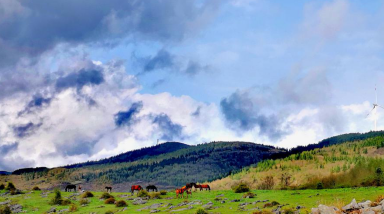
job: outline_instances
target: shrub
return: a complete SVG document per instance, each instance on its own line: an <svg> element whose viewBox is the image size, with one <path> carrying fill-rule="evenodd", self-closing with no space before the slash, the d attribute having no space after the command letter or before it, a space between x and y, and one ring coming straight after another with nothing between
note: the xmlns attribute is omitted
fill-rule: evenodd
<svg viewBox="0 0 384 214"><path fill-rule="evenodd" d="M54 197L50 200L49 204L52 205L60 205L62 202L63 201L62 198L60 190L56 189L55 189L54 193Z"/></svg>
<svg viewBox="0 0 384 214"><path fill-rule="evenodd" d="M295 211L291 208L287 208L283 210L283 213L286 214L295 214Z"/></svg>
<svg viewBox="0 0 384 214"><path fill-rule="evenodd" d="M71 204L69 208L69 211L71 212L75 212L79 209L78 208L75 204Z"/></svg>
<svg viewBox="0 0 384 214"><path fill-rule="evenodd" d="M324 187L323 188L323 183L321 182L320 181L317 185L317 189L323 189Z"/></svg>
<svg viewBox="0 0 384 214"><path fill-rule="evenodd" d="M384 199L384 195L379 195L375 200L375 202L379 203Z"/></svg>
<svg viewBox="0 0 384 214"><path fill-rule="evenodd" d="M107 204L114 204L115 203L115 199L113 198L109 198L105 200L104 203Z"/></svg>
<svg viewBox="0 0 384 214"><path fill-rule="evenodd" d="M165 190L161 190L160 193L162 195L167 195L167 191Z"/></svg>
<svg viewBox="0 0 384 214"><path fill-rule="evenodd" d="M256 211L251 214L272 214L272 212L268 210L263 210L261 211Z"/></svg>
<svg viewBox="0 0 384 214"><path fill-rule="evenodd" d="M71 204L71 201L68 199L64 199L63 201L62 199L61 205L67 205Z"/></svg>
<svg viewBox="0 0 384 214"><path fill-rule="evenodd" d="M140 197L149 197L149 195L147 191L145 190L140 190L137 196Z"/></svg>
<svg viewBox="0 0 384 214"><path fill-rule="evenodd" d="M257 195L251 192L248 192L244 194L243 197L244 198L253 198Z"/></svg>
<svg viewBox="0 0 384 214"><path fill-rule="evenodd" d="M153 199L160 199L160 193L158 192L151 192L153 193L149 193L150 198Z"/></svg>
<svg viewBox="0 0 384 214"><path fill-rule="evenodd" d="M124 200L120 200L116 202L116 207L126 207L127 205L127 204Z"/></svg>
<svg viewBox="0 0 384 214"><path fill-rule="evenodd" d="M40 191L41 189L37 186L35 186L31 189L34 191Z"/></svg>
<svg viewBox="0 0 384 214"><path fill-rule="evenodd" d="M249 192L250 188L249 187L246 183L241 183L237 185L236 185L232 188L235 193L240 193Z"/></svg>
<svg viewBox="0 0 384 214"><path fill-rule="evenodd" d="M108 211L106 211L105 214L114 214L114 212L110 210Z"/></svg>
<svg viewBox="0 0 384 214"><path fill-rule="evenodd" d="M113 198L115 197L108 193L103 193L100 198L101 199L106 199Z"/></svg>
<svg viewBox="0 0 384 214"><path fill-rule="evenodd" d="M209 213L204 210L205 209L200 208L196 211L196 214L207 214Z"/></svg>
<svg viewBox="0 0 384 214"><path fill-rule="evenodd" d="M2 208L0 206L0 214L12 214L12 212L9 206L6 206Z"/></svg>
<svg viewBox="0 0 384 214"><path fill-rule="evenodd" d="M90 201L88 199L84 198L80 200L79 203L81 205L86 205L90 203Z"/></svg>
<svg viewBox="0 0 384 214"><path fill-rule="evenodd" d="M94 197L93 193L89 192L91 191L87 191L83 193L81 197L84 198Z"/></svg>
<svg viewBox="0 0 384 214"><path fill-rule="evenodd" d="M12 190L16 190L16 189L15 185L11 182L8 182L8 184L6 188L4 189L11 191Z"/></svg>
<svg viewBox="0 0 384 214"><path fill-rule="evenodd" d="M4 184L0 184L0 190L4 190L5 189L5 185Z"/></svg>
<svg viewBox="0 0 384 214"><path fill-rule="evenodd" d="M276 201L272 201L271 204L274 206L281 204L280 203Z"/></svg>

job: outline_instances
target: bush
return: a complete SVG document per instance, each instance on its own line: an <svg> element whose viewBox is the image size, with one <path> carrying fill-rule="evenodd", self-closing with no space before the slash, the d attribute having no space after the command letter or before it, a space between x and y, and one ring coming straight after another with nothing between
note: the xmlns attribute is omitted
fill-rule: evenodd
<svg viewBox="0 0 384 214"><path fill-rule="evenodd" d="M40 191L41 189L37 186L35 186L31 189L34 191Z"/></svg>
<svg viewBox="0 0 384 214"><path fill-rule="evenodd" d="M100 198L101 199L106 199L113 198L115 197L108 193L103 193Z"/></svg>
<svg viewBox="0 0 384 214"><path fill-rule="evenodd" d="M127 204L124 200L120 200L116 202L116 207L126 207L127 205Z"/></svg>
<svg viewBox="0 0 384 214"><path fill-rule="evenodd" d="M115 199L113 198L109 198L105 200L104 203L107 204L114 204L115 203Z"/></svg>
<svg viewBox="0 0 384 214"><path fill-rule="evenodd" d="M5 189L5 185L4 184L0 184L0 190L4 190Z"/></svg>
<svg viewBox="0 0 384 214"><path fill-rule="evenodd" d="M263 208L272 207L280 204L276 201L272 201L272 202L264 204Z"/></svg>
<svg viewBox="0 0 384 214"><path fill-rule="evenodd" d="M68 199L64 199L63 201L62 199L61 205L67 205L71 204L71 201Z"/></svg>
<svg viewBox="0 0 384 214"><path fill-rule="evenodd" d="M140 197L149 197L149 195L147 191L145 190L140 190L137 196Z"/></svg>
<svg viewBox="0 0 384 214"><path fill-rule="evenodd" d="M244 194L243 197L244 198L253 198L257 195L251 192L248 192Z"/></svg>
<svg viewBox="0 0 384 214"><path fill-rule="evenodd" d="M321 182L320 181L317 185L317 189L323 189L324 187L323 188L323 183Z"/></svg>
<svg viewBox="0 0 384 214"><path fill-rule="evenodd" d="M196 214L207 214L209 213L204 210L205 209L200 208L196 211Z"/></svg>
<svg viewBox="0 0 384 214"><path fill-rule="evenodd" d="M84 192L81 196L81 198L85 198L94 197L93 193L92 193L88 191Z"/></svg>
<svg viewBox="0 0 384 214"><path fill-rule="evenodd" d="M167 195L167 191L165 190L161 190L160 193L162 195Z"/></svg>
<svg viewBox="0 0 384 214"><path fill-rule="evenodd" d="M8 182L8 184L6 188L4 189L11 191L12 190L16 190L16 189L15 185L11 182Z"/></svg>
<svg viewBox="0 0 384 214"><path fill-rule="evenodd" d="M75 212L79 209L78 208L75 204L71 204L69 208L69 211L71 212Z"/></svg>
<svg viewBox="0 0 384 214"><path fill-rule="evenodd" d="M272 212L268 210L263 210L261 211L256 211L251 214L272 214Z"/></svg>
<svg viewBox="0 0 384 214"><path fill-rule="evenodd" d="M295 211L291 208L285 208L287 209L283 209L283 213L286 214L295 214Z"/></svg>
<svg viewBox="0 0 384 214"><path fill-rule="evenodd" d="M236 185L232 188L235 193L240 193L249 192L250 188L249 187L246 183L241 183L237 185Z"/></svg>
<svg viewBox="0 0 384 214"><path fill-rule="evenodd" d="M6 206L2 208L0 206L0 214L12 214L12 212L9 206Z"/></svg>
<svg viewBox="0 0 384 214"><path fill-rule="evenodd" d="M158 192L151 192L153 193L149 193L150 198L153 199L160 199L160 193Z"/></svg>
<svg viewBox="0 0 384 214"><path fill-rule="evenodd" d="M106 211L105 214L114 214L114 212L110 210L108 211Z"/></svg>
<svg viewBox="0 0 384 214"><path fill-rule="evenodd" d="M280 205L280 203L276 201L272 201L271 203L273 206Z"/></svg>
<svg viewBox="0 0 384 214"><path fill-rule="evenodd" d="M86 205L90 203L90 201L88 199L84 198L80 200L79 203L81 205Z"/></svg>
<svg viewBox="0 0 384 214"><path fill-rule="evenodd" d="M60 190L56 189L55 189L54 193L54 197L50 200L49 204L52 205L60 205L62 202L63 201L62 198Z"/></svg>

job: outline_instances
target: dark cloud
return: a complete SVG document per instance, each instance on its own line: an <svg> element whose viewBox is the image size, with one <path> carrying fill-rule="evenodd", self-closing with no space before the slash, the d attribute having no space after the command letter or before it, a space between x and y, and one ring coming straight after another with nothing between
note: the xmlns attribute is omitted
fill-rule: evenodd
<svg viewBox="0 0 384 214"><path fill-rule="evenodd" d="M143 70L137 75L141 75L159 70L166 70L179 73L188 75L193 76L203 71L207 71L209 68L209 66L204 66L193 60L187 61L186 67L181 61L177 59L177 56L164 49L161 49L153 56L142 58L133 57L143 64Z"/></svg>
<svg viewBox="0 0 384 214"><path fill-rule="evenodd" d="M13 131L16 136L20 138L26 137L32 134L42 125L41 123L37 124L35 124L31 122L28 123L23 125L15 126L13 126Z"/></svg>
<svg viewBox="0 0 384 214"><path fill-rule="evenodd" d="M24 56L35 56L61 43L72 44L96 43L111 44L122 38L133 36L137 39L149 39L159 41L179 41L199 30L212 15L218 6L218 1L205 1L197 3L192 0L186 0L182 1L176 0L127 1L113 0L103 0L99 1L89 0L78 1L74 0L61 0L53 1L49 0L29 1L16 0L14 1L6 1L0 5L0 11L6 11L8 14L0 14L0 66L10 62L15 61Z"/></svg>
<svg viewBox="0 0 384 214"><path fill-rule="evenodd" d="M23 111L19 112L18 116L20 116L26 113L30 113L37 110L47 106L51 103L52 99L53 98L46 98L40 94L35 94L30 102L28 103Z"/></svg>
<svg viewBox="0 0 384 214"><path fill-rule="evenodd" d="M132 104L128 111L121 111L116 114L115 115L115 125L119 127L125 125L129 126L133 124L135 120L135 116L138 112L139 113L143 106L143 103L141 102L137 102Z"/></svg>
<svg viewBox="0 0 384 214"><path fill-rule="evenodd" d="M7 154L13 151L16 151L18 147L18 143L16 141L15 143L3 145L0 145L0 154L1 154L0 156L4 156L3 157Z"/></svg>
<svg viewBox="0 0 384 214"><path fill-rule="evenodd" d="M224 115L229 127L242 131L248 131L256 127L258 127L260 131L260 134L266 136L272 140L276 140L283 136L287 132L281 129L280 120L274 115L267 116L262 114L258 108L258 106L255 106L253 100L248 96L250 95L246 92L237 91L228 97L221 100L220 104L221 110Z"/></svg>
<svg viewBox="0 0 384 214"><path fill-rule="evenodd" d="M63 90L69 88L75 88L78 90L82 89L84 86L89 85L98 85L104 82L104 79L103 74L100 70L81 70L80 71L71 73L66 76L57 79L55 86L58 91Z"/></svg>
<svg viewBox="0 0 384 214"><path fill-rule="evenodd" d="M169 53L169 52L163 49L161 49L156 55L151 58L148 59L144 65L143 71L142 74L150 72L157 69L172 68L174 65L174 56Z"/></svg>
<svg viewBox="0 0 384 214"><path fill-rule="evenodd" d="M152 84L151 88L154 88L152 89L156 88L161 85L165 83L167 80L163 78L164 79L160 79L156 81Z"/></svg>
<svg viewBox="0 0 384 214"><path fill-rule="evenodd" d="M197 106L197 110L196 108L195 112L194 112L190 115L197 117L200 115L201 107L200 105L198 108Z"/></svg>
<svg viewBox="0 0 384 214"><path fill-rule="evenodd" d="M70 156L86 154L87 155L92 155L93 153L93 149L97 141L90 141L92 142L84 141L75 141L70 144L58 145L57 147L57 151L65 156Z"/></svg>
<svg viewBox="0 0 384 214"><path fill-rule="evenodd" d="M183 133L182 135L183 127L179 124L173 123L169 116L165 114L159 114L154 117L153 122L154 123L158 125L162 133L162 135L160 138L160 139L168 141L170 141L183 138Z"/></svg>
<svg viewBox="0 0 384 214"><path fill-rule="evenodd" d="M185 68L185 73L190 75L193 76L203 71L209 70L208 69L209 66L203 66L197 62L195 61L189 61L189 62L186 69Z"/></svg>

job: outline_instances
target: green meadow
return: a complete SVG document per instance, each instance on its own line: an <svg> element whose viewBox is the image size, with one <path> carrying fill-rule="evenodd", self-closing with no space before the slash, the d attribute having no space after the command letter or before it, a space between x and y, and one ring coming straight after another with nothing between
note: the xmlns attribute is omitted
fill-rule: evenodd
<svg viewBox="0 0 384 214"><path fill-rule="evenodd" d="M186 213L191 214L196 213L199 208L203 208L206 203L213 202L211 209L206 209L206 213L256 213L258 207L267 213L278 206L263 208L267 202L256 202L267 200L270 202L275 201L283 205L282 210L287 209L291 209L295 210L298 205L306 208L301 209L299 213L309 213L312 207L316 207L320 204L331 205L339 207L348 203L354 198L358 201L369 200L373 201L380 195L384 194L384 187L365 187L361 188L356 188L312 190L257 190L251 191L256 194L256 198L243 198L244 193L235 193L230 190L202 191L193 192L192 196L188 198L176 199L173 191L161 196L161 199L149 199L146 204L136 205L133 204L136 194L133 196L129 193L116 192L111 194L118 200L125 200L127 203L127 207L117 207L113 204L105 204L103 200L99 199L103 192L93 192L94 197L88 198L91 202L85 206L81 206L79 202L80 196L70 201L78 208L74 213L101 213L99 214L120 212L125 213L150 213L151 209L146 209L146 207L156 204L162 203L158 209L160 213ZM13 203L19 204L23 206L23 211L27 213L47 213L52 207L56 207L56 211L69 209L70 205L49 205L49 201L55 196L53 192L48 193L46 197L41 196L48 191L25 191L25 194L0 196L0 203L9 200ZM185 205L168 209L172 206L176 206L185 202L189 203L198 201L202 204ZM63 200L74 193L61 191ZM240 199L240 202L229 202L235 199ZM249 203L244 206L239 206L244 203ZM184 208L191 208L186 210L180 210ZM65 211L62 213L67 213L70 211Z"/></svg>

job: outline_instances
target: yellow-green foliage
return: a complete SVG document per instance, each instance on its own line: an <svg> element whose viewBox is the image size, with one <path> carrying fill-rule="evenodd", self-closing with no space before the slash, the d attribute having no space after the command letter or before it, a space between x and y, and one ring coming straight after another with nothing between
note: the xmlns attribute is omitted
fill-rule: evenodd
<svg viewBox="0 0 384 214"><path fill-rule="evenodd" d="M54 193L54 197L50 200L49 204L52 205L58 205L62 204L62 200L63 202L60 190L56 189L55 189Z"/></svg>
<svg viewBox="0 0 384 214"><path fill-rule="evenodd" d="M69 207L69 211L71 212L75 212L78 211L78 207L74 204L71 204Z"/></svg>
<svg viewBox="0 0 384 214"><path fill-rule="evenodd" d="M80 205L86 205L90 203L90 200L86 198L82 198L79 202Z"/></svg>
<svg viewBox="0 0 384 214"><path fill-rule="evenodd" d="M308 188L312 189L350 187L369 186L377 186L384 185L384 136L379 136L359 141L349 142L304 152L294 154L282 159L261 161L255 166L248 169L222 179L210 183L212 189L228 189L240 182L247 182L251 189L304 189ZM266 178L270 178L268 184Z"/></svg>
<svg viewBox="0 0 384 214"><path fill-rule="evenodd" d="M241 182L241 183L232 187L233 191L236 193L241 193L248 192L250 190L249 186L245 183Z"/></svg>
<svg viewBox="0 0 384 214"><path fill-rule="evenodd" d="M145 190L140 190L137 195L139 197L149 197L149 193Z"/></svg>
<svg viewBox="0 0 384 214"><path fill-rule="evenodd" d="M83 198L95 197L94 196L94 194L92 192L88 191L84 192L81 196Z"/></svg>
<svg viewBox="0 0 384 214"><path fill-rule="evenodd" d="M106 199L113 198L115 197L108 193L103 193L100 198L101 199Z"/></svg>
<svg viewBox="0 0 384 214"><path fill-rule="evenodd" d="M124 207L128 206L126 202L124 200L120 200L116 202L116 207Z"/></svg>
<svg viewBox="0 0 384 214"><path fill-rule="evenodd" d="M196 213L197 214L207 214L209 213L205 211L205 210L201 208L197 210Z"/></svg>
<svg viewBox="0 0 384 214"><path fill-rule="evenodd" d="M104 203L107 204L114 204L115 203L115 199L113 198L109 198L105 200Z"/></svg>
<svg viewBox="0 0 384 214"><path fill-rule="evenodd" d="M161 190L160 193L162 195L167 195L167 191L165 190Z"/></svg>
<svg viewBox="0 0 384 214"><path fill-rule="evenodd" d="M16 190L16 187L15 186L12 182L8 182L7 187L4 189L11 191L12 190Z"/></svg>

